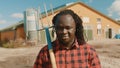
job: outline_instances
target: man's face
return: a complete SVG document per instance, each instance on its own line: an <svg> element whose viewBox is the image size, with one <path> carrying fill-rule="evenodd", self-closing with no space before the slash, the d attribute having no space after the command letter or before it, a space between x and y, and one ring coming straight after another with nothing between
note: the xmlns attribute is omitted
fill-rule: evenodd
<svg viewBox="0 0 120 68"><path fill-rule="evenodd" d="M55 28L57 36L57 37L60 43L61 42L63 44L67 44L73 41L75 37L76 26L74 20L71 15L67 14L68 15L64 15L60 16L56 24L55 23Z"/></svg>

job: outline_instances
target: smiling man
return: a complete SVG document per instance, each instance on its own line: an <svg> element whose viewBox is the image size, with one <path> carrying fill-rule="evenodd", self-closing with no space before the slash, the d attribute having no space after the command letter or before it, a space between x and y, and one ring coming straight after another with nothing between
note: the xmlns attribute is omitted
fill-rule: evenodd
<svg viewBox="0 0 120 68"><path fill-rule="evenodd" d="M57 37L55 41L53 43L52 41L53 49L55 56L57 68L101 68L100 62L95 50L95 49L85 42L85 40L83 34L83 27L81 18L75 13L71 10L64 10L54 16L53 20L54 28L56 32ZM38 55L34 65L34 68L52 68L52 67L49 54L47 46L46 46L42 48Z"/></svg>
<svg viewBox="0 0 120 68"><path fill-rule="evenodd" d="M67 49L71 48L71 46L75 40L75 36L76 26L74 22L74 20L71 15L63 15L59 17L59 19L55 24L55 28L57 35L57 37L60 43L66 46L63 46L67 48Z"/></svg>

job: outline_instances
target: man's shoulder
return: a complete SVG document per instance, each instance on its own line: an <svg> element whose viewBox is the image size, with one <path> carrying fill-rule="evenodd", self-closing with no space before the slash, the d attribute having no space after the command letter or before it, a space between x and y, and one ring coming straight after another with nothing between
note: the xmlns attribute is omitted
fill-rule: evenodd
<svg viewBox="0 0 120 68"><path fill-rule="evenodd" d="M88 48L86 49L89 49L91 51L96 51L93 45L87 43L87 44L84 45Z"/></svg>
<svg viewBox="0 0 120 68"><path fill-rule="evenodd" d="M47 44L43 47L42 47L41 51L48 51L48 44ZM55 45L55 41L51 42L52 46L53 48Z"/></svg>
<svg viewBox="0 0 120 68"><path fill-rule="evenodd" d="M90 44L87 43L83 45L83 47L88 49L91 50L95 50L94 46L93 46Z"/></svg>
<svg viewBox="0 0 120 68"><path fill-rule="evenodd" d="M48 45L44 45L46 46L42 47L41 51L42 50L48 50Z"/></svg>
<svg viewBox="0 0 120 68"><path fill-rule="evenodd" d="M86 43L82 45L84 46L82 47L90 48L93 46L87 43Z"/></svg>

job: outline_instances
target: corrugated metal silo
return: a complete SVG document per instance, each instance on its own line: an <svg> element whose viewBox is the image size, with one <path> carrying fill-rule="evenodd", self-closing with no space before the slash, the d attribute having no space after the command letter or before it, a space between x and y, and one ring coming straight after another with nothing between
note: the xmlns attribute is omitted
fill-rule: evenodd
<svg viewBox="0 0 120 68"><path fill-rule="evenodd" d="M25 27L24 25L26 34L27 37L27 40L29 40L33 41L38 40L39 37L38 36L37 29L39 29L38 24L39 26L38 22L38 18L39 20L38 15L38 11L33 8L29 9L27 9L24 13L24 21Z"/></svg>

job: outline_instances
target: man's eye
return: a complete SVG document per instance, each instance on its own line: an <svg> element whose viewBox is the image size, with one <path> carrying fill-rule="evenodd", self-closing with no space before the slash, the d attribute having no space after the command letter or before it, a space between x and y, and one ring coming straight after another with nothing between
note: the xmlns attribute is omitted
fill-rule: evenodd
<svg viewBox="0 0 120 68"><path fill-rule="evenodd" d="M57 30L62 30L62 28L61 27L57 27Z"/></svg>
<svg viewBox="0 0 120 68"><path fill-rule="evenodd" d="M71 29L71 27L66 27L66 29Z"/></svg>

